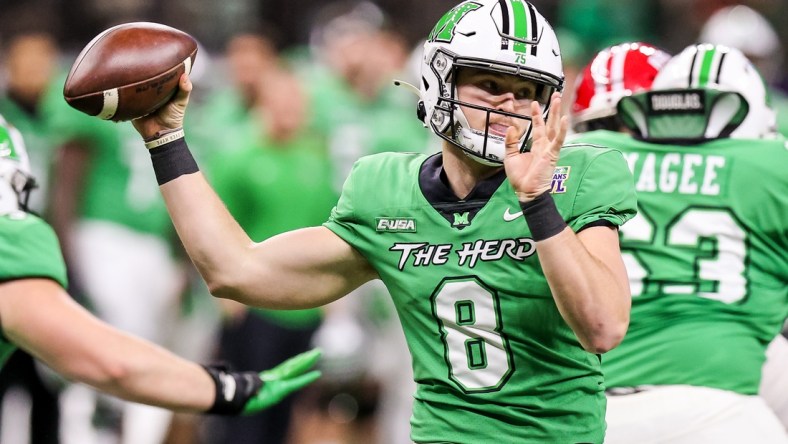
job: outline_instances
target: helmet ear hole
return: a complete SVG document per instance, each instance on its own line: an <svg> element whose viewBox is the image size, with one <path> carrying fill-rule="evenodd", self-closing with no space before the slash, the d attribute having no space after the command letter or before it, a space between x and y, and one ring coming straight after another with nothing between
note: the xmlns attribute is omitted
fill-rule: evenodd
<svg viewBox="0 0 788 444"><path fill-rule="evenodd" d="M417 109L416 112L418 119L422 122L426 124L426 108L424 102L420 100L417 105Z"/></svg>

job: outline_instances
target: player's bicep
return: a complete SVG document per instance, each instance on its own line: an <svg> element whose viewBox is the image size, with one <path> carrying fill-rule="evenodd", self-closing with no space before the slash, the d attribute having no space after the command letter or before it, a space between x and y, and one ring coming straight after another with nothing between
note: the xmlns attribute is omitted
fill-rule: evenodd
<svg viewBox="0 0 788 444"><path fill-rule="evenodd" d="M321 306L339 298L368 281L377 278L376 272L358 251L326 227L311 227L284 233L254 245L248 260L244 262L242 275L247 278L239 287L240 295L232 298L249 305L279 309L297 309Z"/></svg>

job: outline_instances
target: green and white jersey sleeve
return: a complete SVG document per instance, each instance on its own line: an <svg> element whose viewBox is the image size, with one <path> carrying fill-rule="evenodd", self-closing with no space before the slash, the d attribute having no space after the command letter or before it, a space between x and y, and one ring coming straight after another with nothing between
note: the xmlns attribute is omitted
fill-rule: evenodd
<svg viewBox="0 0 788 444"><path fill-rule="evenodd" d="M417 442L481 443L494 441L556 443L601 442L604 436L605 390L598 356L585 351L559 313L539 263L531 235L521 213L519 204L503 171L481 185L464 201L450 195L440 178L442 157L388 152L363 158L356 163L326 226L360 251L377 271L392 296L409 345L417 387L412 420L412 439ZM620 225L636 214L632 178L619 152L578 146L565 148L555 172L552 192L560 213L575 231L592 224Z"/></svg>
<svg viewBox="0 0 788 444"><path fill-rule="evenodd" d="M51 227L38 217L25 213L20 212L0 216L0 282L29 278L41 278L52 279L65 288L67 286L66 269L57 237ZM10 343L4 336L0 336L0 366L8 358L16 346Z"/></svg>
<svg viewBox="0 0 788 444"><path fill-rule="evenodd" d="M602 358L606 379L610 387L646 385L684 384L717 388L745 394L757 393L766 346L780 330L788 312L788 154L784 140L748 140L722 139L698 145L659 145L642 142L621 134L601 131L587 134L580 140L615 147L622 150L634 175L639 207L638 216L620 230L622 249L629 274L633 300L630 327L622 344Z"/></svg>

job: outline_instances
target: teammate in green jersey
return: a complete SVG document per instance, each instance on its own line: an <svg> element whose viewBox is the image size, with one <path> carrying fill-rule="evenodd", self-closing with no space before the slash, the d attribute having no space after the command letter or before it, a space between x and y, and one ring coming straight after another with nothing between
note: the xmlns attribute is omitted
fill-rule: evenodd
<svg viewBox="0 0 788 444"><path fill-rule="evenodd" d="M444 141L439 155L386 153L364 157L355 164L335 209L324 225L285 233L254 244L228 213L198 169L183 138L182 121L192 84L184 74L179 94L162 110L133 122L149 147L160 188L182 241L214 295L257 306L285 309L313 307L334 301L368 281L381 278L394 300L411 351L416 386L411 436L414 442L478 443L499 441L553 443L602 442L604 436L605 388L598 355L614 348L626 333L631 301L616 228L634 215L636 203L631 175L620 152L579 145L561 147L569 124L560 111L563 77L558 43L552 28L530 3L519 0L486 0L463 2L443 16L425 43L419 109L424 123Z"/></svg>
<svg viewBox="0 0 788 444"><path fill-rule="evenodd" d="M2 335L0 339L0 366L17 346L36 357L67 378L88 384L107 393L132 401L158 406L178 411L229 414L254 413L278 402L290 393L314 381L319 375L319 371L308 371L319 358L319 352L314 350L293 358L270 370L258 374L254 372L231 372L218 367L204 367L180 358L157 346L112 328L94 317L72 300L64 289L67 285L65 266L58 242L51 227L38 217L26 211L27 198L34 185L21 134L0 116L0 317L2 321Z"/></svg>
<svg viewBox="0 0 788 444"><path fill-rule="evenodd" d="M596 131L580 135L578 141L620 148L634 173L639 207L638 216L621 230L623 248L633 299L631 326L621 346L604 356L603 366L609 387L607 443L656 442L687 443L788 443L784 428L758 393L767 345L773 341L772 352L778 360L785 341L778 334L788 312L788 227L784 212L788 205L788 178L784 170L788 160L785 140L775 132L773 111L768 107L764 84L755 68L738 50L706 44L690 46L660 69L650 91L616 99L618 120L632 135L616 131ZM627 73L597 72L600 77L623 78ZM583 116L577 114L577 123L593 127L601 122L583 122ZM776 391L765 396L785 397ZM762 394L775 388L761 386Z"/></svg>

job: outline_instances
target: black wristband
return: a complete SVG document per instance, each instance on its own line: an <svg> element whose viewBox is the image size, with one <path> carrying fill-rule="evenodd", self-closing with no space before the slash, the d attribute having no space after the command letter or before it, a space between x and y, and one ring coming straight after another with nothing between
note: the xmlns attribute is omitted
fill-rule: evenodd
<svg viewBox="0 0 788 444"><path fill-rule="evenodd" d="M523 211L524 218L531 232L533 240L538 242L549 238L561 232L567 225L558 211L554 201L549 191L547 191L528 202L520 202L520 206Z"/></svg>
<svg viewBox="0 0 788 444"><path fill-rule="evenodd" d="M188 147L184 139L182 137L149 150L154 170L158 184L162 185L183 175L198 172L199 168Z"/></svg>
<svg viewBox="0 0 788 444"><path fill-rule="evenodd" d="M209 414L230 415L236 415L242 412L246 404L251 397L258 393L264 383L256 372L231 372L227 371L227 367L219 365L212 365L210 366L203 366L214 381L216 389L214 402L210 409L205 412Z"/></svg>

